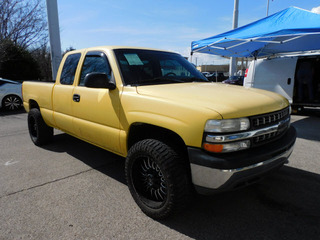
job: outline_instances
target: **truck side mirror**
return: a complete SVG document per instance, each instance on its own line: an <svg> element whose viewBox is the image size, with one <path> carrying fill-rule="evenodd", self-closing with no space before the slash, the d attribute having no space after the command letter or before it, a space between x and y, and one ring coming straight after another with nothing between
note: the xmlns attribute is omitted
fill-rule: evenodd
<svg viewBox="0 0 320 240"><path fill-rule="evenodd" d="M116 88L116 87L115 83L110 80L107 74L103 73L93 72L92 73L88 73L85 77L84 82L84 86L92 88L106 88L112 90Z"/></svg>

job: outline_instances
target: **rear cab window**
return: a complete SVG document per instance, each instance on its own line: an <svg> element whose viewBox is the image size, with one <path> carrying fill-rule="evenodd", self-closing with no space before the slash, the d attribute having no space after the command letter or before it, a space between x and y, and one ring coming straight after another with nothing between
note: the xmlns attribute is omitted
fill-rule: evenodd
<svg viewBox="0 0 320 240"><path fill-rule="evenodd" d="M60 80L60 84L67 85L72 85L74 81L76 71L81 55L81 53L73 53L75 54L70 54L66 59L61 73Z"/></svg>

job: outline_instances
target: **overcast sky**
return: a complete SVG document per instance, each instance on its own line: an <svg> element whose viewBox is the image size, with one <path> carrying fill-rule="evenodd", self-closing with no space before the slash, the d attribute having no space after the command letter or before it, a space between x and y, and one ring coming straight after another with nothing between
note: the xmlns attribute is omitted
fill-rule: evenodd
<svg viewBox="0 0 320 240"><path fill-rule="evenodd" d="M58 0L59 18L61 33L61 42L63 50L71 46L77 49L105 45L119 45L148 47L174 51L179 53L185 56L189 56L191 47L190 46L192 41L205 38L231 30L234 5L234 0L116 0ZM266 17L267 0L239 0L239 27L262 18ZM320 13L320 0L270 0L269 11L269 15L282 10L288 7L293 6ZM195 54L199 64L217 64L226 62L221 58L212 56L205 54Z"/></svg>

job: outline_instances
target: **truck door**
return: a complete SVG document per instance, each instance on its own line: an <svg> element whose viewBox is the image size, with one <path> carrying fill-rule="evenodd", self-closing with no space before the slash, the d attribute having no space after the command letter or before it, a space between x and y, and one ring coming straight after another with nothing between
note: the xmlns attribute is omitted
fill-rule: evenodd
<svg viewBox="0 0 320 240"><path fill-rule="evenodd" d="M73 115L72 104L74 85L77 68L81 55L81 53L75 53L69 55L64 61L62 70L60 75L57 76L58 81L54 86L53 93L53 97L52 95L53 101L54 119L57 127L68 133L74 134L73 119Z"/></svg>
<svg viewBox="0 0 320 240"><path fill-rule="evenodd" d="M282 57L284 58L264 59L260 60L256 60L255 67L253 74L253 78L252 87L272 91L278 93L287 98L292 105L294 85L295 74L295 70L297 62L297 57Z"/></svg>
<svg viewBox="0 0 320 240"><path fill-rule="evenodd" d="M106 73L109 78L113 78L112 71L105 53L98 51L92 51L87 53L83 62L77 86L74 87L73 96L77 98L71 103L74 111L74 126L76 130L76 135L80 136L81 138L113 152L120 152L119 136L120 132L119 127L119 104L120 102L118 89L111 90L104 88L90 88L84 86L84 80L86 75L93 72Z"/></svg>

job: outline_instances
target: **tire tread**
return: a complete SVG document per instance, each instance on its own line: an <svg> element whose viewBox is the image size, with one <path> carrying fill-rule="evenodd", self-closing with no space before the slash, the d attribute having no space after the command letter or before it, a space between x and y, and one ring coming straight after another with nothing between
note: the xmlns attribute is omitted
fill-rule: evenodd
<svg viewBox="0 0 320 240"><path fill-rule="evenodd" d="M28 114L28 126L31 139L34 143L34 144L38 146L42 146L51 142L53 138L53 128L48 126L44 121L42 117L39 109L35 108L34 108L30 110ZM30 123L30 119L33 118L37 125L37 129L38 129L37 133L37 137L32 136L30 128L31 128Z"/></svg>
<svg viewBox="0 0 320 240"><path fill-rule="evenodd" d="M161 219L165 218L169 216L173 213L181 210L185 208L188 204L192 196L191 185L190 181L189 181L187 169L183 163L183 159L170 147L164 143L157 140L151 139L145 139L133 145L129 151L126 163L125 169L128 186L131 193L134 199L144 213L149 216L155 219ZM133 166L128 162L130 162L130 158L135 156L135 154L139 154L145 152L150 154L159 161L157 165L160 165L163 172L165 172L168 178L167 181L171 184L167 187L171 189L170 194L168 197L168 200L164 207L160 209L150 209L149 207L143 206L143 202L139 201L139 197L134 188L130 182L130 166Z"/></svg>

